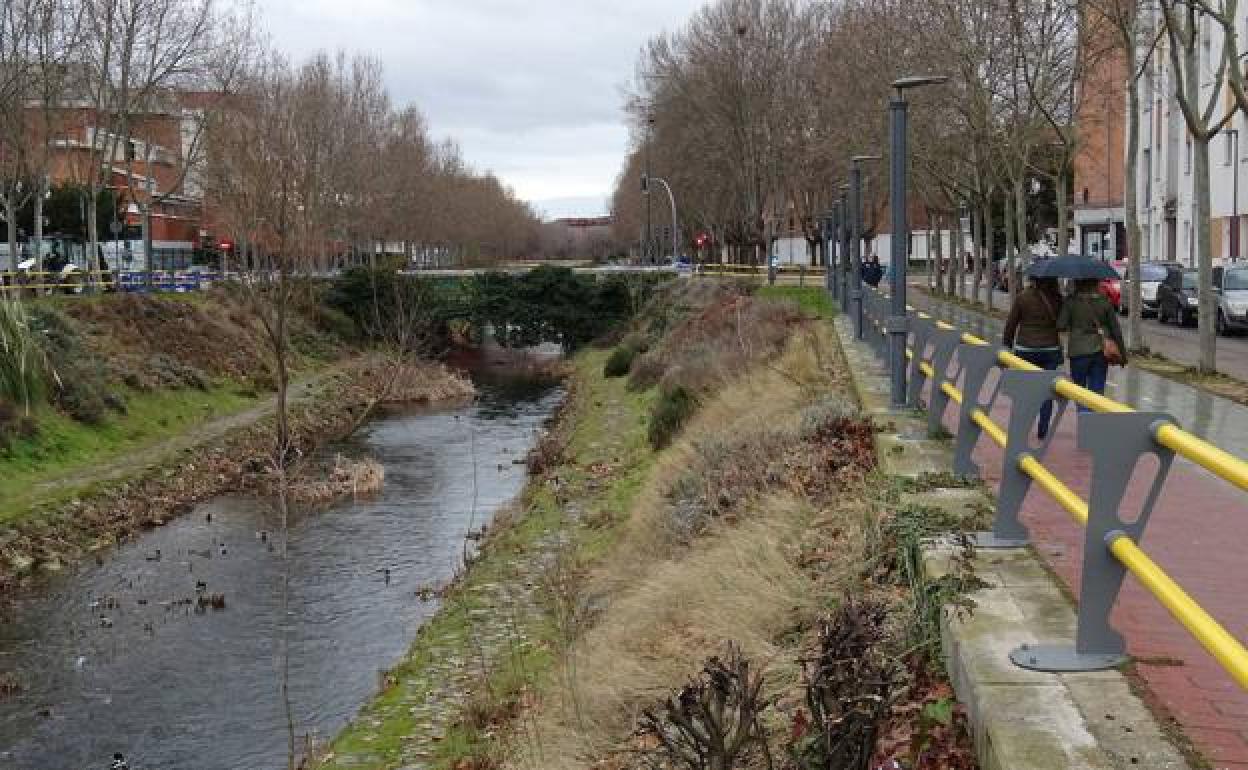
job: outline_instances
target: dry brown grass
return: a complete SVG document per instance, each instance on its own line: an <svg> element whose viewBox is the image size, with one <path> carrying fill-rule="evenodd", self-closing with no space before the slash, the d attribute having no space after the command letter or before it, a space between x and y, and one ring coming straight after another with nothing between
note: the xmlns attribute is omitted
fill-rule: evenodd
<svg viewBox="0 0 1248 770"><path fill-rule="evenodd" d="M678 442L663 453L625 523L617 545L580 591L606 605L591 627L581 629L563 664L565 675L533 716L537 736L512 765L529 768L574 768L620 754L642 710L688 679L710 655L723 652L730 640L764 669L769 692L794 688L800 675L795 651L786 647L787 631L812 624L822 607L822 597L850 584L860 572L867 518L860 506L824 506L787 481L779 462L802 441L810 416L839 408L825 403L837 388L826 336L802 335L792 341L783 356L722 387L695 416ZM697 494L717 502L719 514L704 517L697 528L684 527L682 505ZM692 479L725 478L715 489L681 491ZM810 569L811 550L819 551L820 570Z"/></svg>
<svg viewBox="0 0 1248 770"><path fill-rule="evenodd" d="M378 361L377 365L381 370L377 379L385 384L381 402L391 404L420 403L450 401L471 397L476 391L470 379L441 363L422 361L395 362L391 361Z"/></svg>

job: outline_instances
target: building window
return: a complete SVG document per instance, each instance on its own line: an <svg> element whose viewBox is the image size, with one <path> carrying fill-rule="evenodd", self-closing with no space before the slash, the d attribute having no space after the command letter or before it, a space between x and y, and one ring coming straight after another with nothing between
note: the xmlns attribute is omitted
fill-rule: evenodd
<svg viewBox="0 0 1248 770"><path fill-rule="evenodd" d="M1089 190L1086 186L1082 191L1082 195L1083 203L1086 204L1089 202Z"/></svg>

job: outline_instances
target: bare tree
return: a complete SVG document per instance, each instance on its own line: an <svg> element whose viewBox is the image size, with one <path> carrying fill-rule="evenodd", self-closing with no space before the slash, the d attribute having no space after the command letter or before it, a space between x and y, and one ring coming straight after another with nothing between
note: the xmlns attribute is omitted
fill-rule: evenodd
<svg viewBox="0 0 1248 770"><path fill-rule="evenodd" d="M1223 36L1223 46L1204 46L1203 40L1211 35L1217 17L1235 18L1237 0L1206 4L1219 10L1215 17L1196 3L1188 3L1183 0L1158 0L1165 24L1173 88L1192 146L1192 171L1194 183L1193 227L1199 277L1199 369L1203 372L1216 372L1216 299L1212 291L1212 261L1209 144L1234 115L1234 109L1222 111L1223 91L1228 79L1228 70L1238 70L1238 64L1231 66L1230 56L1234 55L1234 45L1224 45L1227 39L1234 40L1235 34ZM1209 51L1207 57L1201 54L1204 49Z"/></svg>
<svg viewBox="0 0 1248 770"><path fill-rule="evenodd" d="M1127 341L1132 350L1147 351L1142 321L1141 283L1139 279L1142 254L1142 241L1138 207L1141 126L1140 117L1142 105L1140 81L1148 73L1159 39L1159 31L1151 31L1148 22L1148 11L1141 0L1088 0L1087 11L1090 16L1099 17L1098 28L1108 30L1113 36L1118 55L1121 59L1127 100L1127 109L1124 196L1124 212L1128 257L1128 295L1125 299L1128 308ZM1113 66L1113 62L1104 62L1100 65L1108 69ZM1120 106L1107 104L1106 111Z"/></svg>
<svg viewBox="0 0 1248 770"><path fill-rule="evenodd" d="M74 168L86 190L88 261L93 275L100 275L97 202L100 193L120 172L129 186L134 182L132 140L146 116L174 109L179 86L194 82L220 60L215 30L221 22L212 0L82 0L84 22L73 96L88 105L92 124L87 130L85 159ZM143 156L151 162L149 140Z"/></svg>

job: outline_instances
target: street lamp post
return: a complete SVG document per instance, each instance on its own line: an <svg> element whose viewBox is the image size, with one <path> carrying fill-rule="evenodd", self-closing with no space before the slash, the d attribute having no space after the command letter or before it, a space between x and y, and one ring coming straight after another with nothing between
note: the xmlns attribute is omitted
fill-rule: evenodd
<svg viewBox="0 0 1248 770"><path fill-rule="evenodd" d="M851 159L849 199L850 219L849 235L850 275L849 279L851 287L850 298L852 303L855 333L856 339L863 339L864 333L861 239L863 234L862 163L882 159L877 155L858 155Z"/></svg>
<svg viewBox="0 0 1248 770"><path fill-rule="evenodd" d="M660 177L650 177L651 181L659 183L663 186L668 196L671 210L672 226L671 238L672 240L672 258L679 260L678 246L679 240L677 210L672 190L667 181Z"/></svg>
<svg viewBox="0 0 1248 770"><path fill-rule="evenodd" d="M839 187L841 194L837 204L838 218L838 230L837 234L838 250L837 274L835 279L837 300L843 310L848 307L848 277L849 241L849 229L848 184L843 184Z"/></svg>
<svg viewBox="0 0 1248 770"><path fill-rule="evenodd" d="M643 251L643 262L648 264L652 262L652 251L653 239L651 205L649 193L648 180L650 176L650 162L653 128L655 120L652 116L648 116L645 143L644 171L642 189L645 199L646 206L645 229L646 239Z"/></svg>
<svg viewBox="0 0 1248 770"><path fill-rule="evenodd" d="M1239 145L1239 130L1233 128L1228 131L1233 143L1232 167L1233 187L1233 212L1230 241L1232 261L1237 261L1240 256L1240 242L1241 238L1239 210L1239 178L1240 168Z"/></svg>
<svg viewBox="0 0 1248 770"><path fill-rule="evenodd" d="M893 82L895 92L889 103L890 125L890 203L892 231L891 246L891 314L886 327L889 337L891 379L891 407L898 409L905 407L907 402L907 372L906 345L908 330L906 283L909 237L907 214L907 171L908 159L907 142L908 104L905 98L905 91L912 88L943 83L949 78L941 76L904 77Z"/></svg>

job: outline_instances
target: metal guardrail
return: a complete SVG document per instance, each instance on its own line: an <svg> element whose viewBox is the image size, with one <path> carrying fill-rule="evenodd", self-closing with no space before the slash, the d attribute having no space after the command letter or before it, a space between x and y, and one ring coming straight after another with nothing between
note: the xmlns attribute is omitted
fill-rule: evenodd
<svg viewBox="0 0 1248 770"><path fill-rule="evenodd" d="M90 288L95 290L133 292L173 292L180 293L203 290L222 280L223 275L217 272L195 271L111 271L94 275L84 271L76 271L71 273L22 271L17 273L0 272L0 296L54 294L79 294Z"/></svg>
<svg viewBox="0 0 1248 770"><path fill-rule="evenodd" d="M1011 652L1011 660L1021 667L1049 672L1098 670L1127 661L1125 640L1108 622L1127 573L1131 573L1219 663L1241 687L1248 689L1248 649L1191 597L1138 545L1176 457L1183 457L1248 492L1248 463L1180 428L1173 416L1158 412L1142 412L1076 385L1057 371L1042 370L1010 352L911 307L907 354L909 362L908 405L919 409L927 385L929 431L941 432L950 402L958 407L953 473L967 477L980 475L971 455L983 435L1005 450L993 530L976 536L978 547L1016 547L1028 544L1028 531L1019 518L1023 502L1033 484L1045 491L1086 530L1075 645L1023 646ZM1087 502L1042 464L1054 432L1034 446L1029 438L1045 402L1055 402L1051 426L1056 426L1073 402L1092 411L1080 417L1076 435L1079 447L1092 455L1090 494ZM887 361L889 300L882 292L863 287L864 339ZM1156 470L1138 517L1127 522L1120 512L1138 462L1149 455L1157 459ZM988 416L1003 394L1010 402L1008 425L1002 428Z"/></svg>

